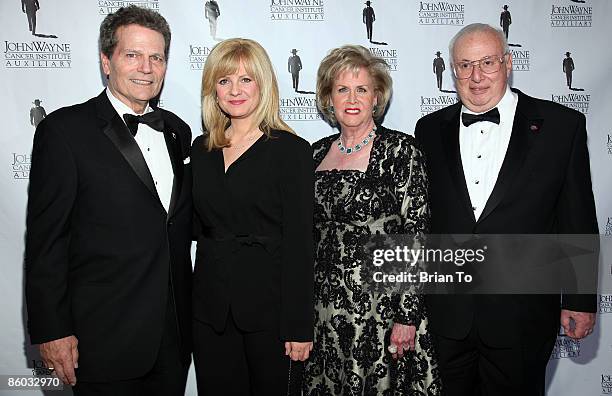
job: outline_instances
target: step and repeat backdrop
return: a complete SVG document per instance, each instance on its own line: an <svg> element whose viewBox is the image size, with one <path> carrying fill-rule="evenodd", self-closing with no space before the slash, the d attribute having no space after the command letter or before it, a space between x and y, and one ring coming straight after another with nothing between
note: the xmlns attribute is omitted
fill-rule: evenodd
<svg viewBox="0 0 612 396"><path fill-rule="evenodd" d="M612 53L610 49L612 3L608 0L459 0L437 1L379 0L185 0L1 0L0 5L0 103L2 122L0 132L0 221L0 375L44 374L42 362L27 338L23 292L23 259L26 203L32 140L36 126L50 112L64 106L84 101L102 91L105 80L100 68L97 40L99 24L106 14L131 3L156 10L167 18L173 33L167 78L159 105L178 114L190 125L195 136L201 134L200 87L203 64L214 45L225 38L246 37L259 41L268 51L280 83L282 117L300 135L312 142L333 132L317 112L315 100L316 72L320 61L330 49L347 43L363 45L389 63L395 91L383 124L387 127L411 133L418 118L457 101L450 65L448 41L462 26L475 22L488 23L506 30L514 60L511 84L530 95L554 101L584 113L587 117L593 183L601 235L612 236L612 123L609 116L612 111ZM601 294L596 332L580 342L560 334L548 365L548 395L612 395L612 294ZM603 282L610 282L612 255L604 251L600 273ZM186 393L196 395L192 375ZM39 395L42 391L22 391L19 395ZM0 394L13 394L7 390L0 390Z"/></svg>

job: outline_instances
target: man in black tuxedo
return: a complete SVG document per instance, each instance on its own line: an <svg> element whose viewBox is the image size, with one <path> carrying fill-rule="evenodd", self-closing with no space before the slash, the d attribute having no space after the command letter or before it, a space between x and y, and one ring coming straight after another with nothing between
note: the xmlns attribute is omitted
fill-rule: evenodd
<svg viewBox="0 0 612 396"><path fill-rule="evenodd" d="M507 86L512 67L512 58L503 32L485 24L472 24L462 29L451 42L450 53L460 102L419 119L416 128L416 136L427 158L430 183L431 234L597 234L598 230L591 184L585 118L583 114L555 103L533 98ZM439 352L440 368L446 395L543 395L546 366L561 323L567 335L579 339L591 333L594 325L597 299L592 295L556 295L437 295L426 296L430 325ZM517 250L513 252L516 262L528 259L527 254Z"/></svg>
<svg viewBox="0 0 612 396"><path fill-rule="evenodd" d="M42 358L64 382L72 384L75 395L183 395L190 361L191 329L190 295L191 271L190 249L192 232L191 176L189 161L190 128L174 114L151 105L151 99L159 95L165 75L170 42L170 31L166 20L156 12L130 5L106 16L100 28L101 65L109 83L105 91L84 103L57 110L44 119L37 128L33 147L27 215L26 255L26 293L29 331L32 344L39 344Z"/></svg>

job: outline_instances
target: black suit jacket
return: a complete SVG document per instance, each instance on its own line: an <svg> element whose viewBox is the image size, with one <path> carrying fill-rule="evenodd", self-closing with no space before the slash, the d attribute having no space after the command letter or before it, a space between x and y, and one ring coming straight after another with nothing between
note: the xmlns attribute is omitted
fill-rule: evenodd
<svg viewBox="0 0 612 396"><path fill-rule="evenodd" d="M196 220L202 231L198 238L193 291L194 317L220 331L224 329L230 310L238 327L247 331L267 330L276 333L282 341L311 341L313 336L314 305L313 301L314 271L313 215L314 205L314 167L311 148L308 142L288 132L273 130L271 139L263 136L257 141L225 171L222 150L206 151L203 137L195 138L192 149L193 191Z"/></svg>
<svg viewBox="0 0 612 396"><path fill-rule="evenodd" d="M57 110L40 123L34 136L27 215L26 254L26 292L29 334L34 345L74 334L78 339L79 359L78 380L113 381L141 376L152 367L160 344L168 300L174 301L184 357L188 361L190 350L190 297L191 267L190 250L192 231L191 170L183 161L189 157L191 134L189 127L174 114L162 109L166 127L164 133L174 172L174 181L169 214L159 200L150 172L136 142L104 93L86 102Z"/></svg>
<svg viewBox="0 0 612 396"><path fill-rule="evenodd" d="M479 219L475 219L462 167L459 144L459 124L462 103L458 103L428 115L418 121L415 134L427 159L431 204L431 234L598 234L598 229L591 183L585 118L583 114L555 103L530 97L515 89L519 97L509 145L494 188ZM555 334L559 325L560 302L559 295L460 295L456 296L432 295L427 297L432 332L460 340L467 335L474 323L480 335L490 345L505 345L515 343L519 337L527 335ZM563 308L586 312L596 312L596 297L591 295L568 295L563 297ZM520 252L514 252L517 260L521 259Z"/></svg>

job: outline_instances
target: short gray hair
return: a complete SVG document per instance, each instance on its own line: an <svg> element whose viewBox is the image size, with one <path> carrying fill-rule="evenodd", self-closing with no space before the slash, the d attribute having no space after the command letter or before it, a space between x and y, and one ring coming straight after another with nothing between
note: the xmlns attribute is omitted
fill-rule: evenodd
<svg viewBox="0 0 612 396"><path fill-rule="evenodd" d="M504 33L499 29L487 24L479 23L474 23L466 26L459 31L451 40L449 44L449 54L451 59L451 63L455 62L454 61L454 48L457 41L466 36L475 33L490 33L496 36L501 47L503 48L504 54L510 51L508 43Z"/></svg>
<svg viewBox="0 0 612 396"><path fill-rule="evenodd" d="M165 44L164 53L166 60L168 57L171 38L171 34L169 26L165 18L155 11L133 5L119 8L116 12L108 14L102 22L100 27L99 42L100 50L104 55L110 59L118 42L116 32L120 27L135 24L155 31L159 33L163 36Z"/></svg>

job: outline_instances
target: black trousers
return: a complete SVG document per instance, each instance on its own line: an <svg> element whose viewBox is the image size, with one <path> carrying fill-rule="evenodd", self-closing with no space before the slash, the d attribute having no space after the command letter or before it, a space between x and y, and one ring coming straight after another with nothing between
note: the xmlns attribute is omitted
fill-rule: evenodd
<svg viewBox="0 0 612 396"><path fill-rule="evenodd" d="M74 396L180 396L184 396L190 359L186 360L181 356L175 312L173 304L169 301L166 313L165 326L157 358L151 370L142 377L125 380L109 382L84 382L77 379L77 383L73 390Z"/></svg>
<svg viewBox="0 0 612 396"><path fill-rule="evenodd" d="M297 72L292 73L292 81L294 90L296 91L298 90L299 82L299 71Z"/></svg>
<svg viewBox="0 0 612 396"><path fill-rule="evenodd" d="M36 31L36 10L34 9L26 9L26 13L28 21L29 27L29 29L34 35Z"/></svg>
<svg viewBox="0 0 612 396"><path fill-rule="evenodd" d="M194 338L194 359L198 392L199 396L272 396L299 395L303 371L303 362L293 362L285 354L284 342L281 341L275 331L266 331L246 332L237 327L230 311L224 331L219 334L207 324L194 320L193 334Z"/></svg>
<svg viewBox="0 0 612 396"><path fill-rule="evenodd" d="M540 337L524 337L519 345L507 348L492 347L483 343L479 336L477 331L473 328L467 337L461 340L456 340L434 335L439 359L439 368L444 389L445 396L543 396L545 389L545 377L546 367L556 339L556 331L551 331L549 335L544 335Z"/></svg>

